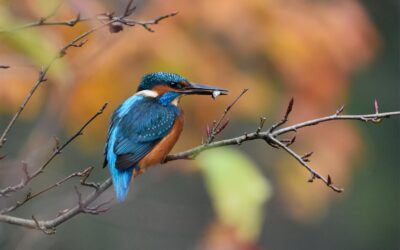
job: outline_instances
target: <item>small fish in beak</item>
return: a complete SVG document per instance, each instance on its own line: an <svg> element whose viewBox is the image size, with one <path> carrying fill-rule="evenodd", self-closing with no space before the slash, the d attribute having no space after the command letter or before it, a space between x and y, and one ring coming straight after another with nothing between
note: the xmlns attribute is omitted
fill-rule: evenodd
<svg viewBox="0 0 400 250"><path fill-rule="evenodd" d="M215 100L220 94L221 96L221 91L217 90L214 90L212 93L211 97L213 97L211 98Z"/></svg>

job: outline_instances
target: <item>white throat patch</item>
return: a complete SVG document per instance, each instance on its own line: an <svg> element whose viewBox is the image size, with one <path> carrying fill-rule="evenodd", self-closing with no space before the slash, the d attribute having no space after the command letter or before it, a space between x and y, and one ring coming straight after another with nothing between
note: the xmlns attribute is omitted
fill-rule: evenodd
<svg viewBox="0 0 400 250"><path fill-rule="evenodd" d="M142 96L155 98L158 97L158 93L156 91L150 90L143 90L138 92L134 95L140 95Z"/></svg>

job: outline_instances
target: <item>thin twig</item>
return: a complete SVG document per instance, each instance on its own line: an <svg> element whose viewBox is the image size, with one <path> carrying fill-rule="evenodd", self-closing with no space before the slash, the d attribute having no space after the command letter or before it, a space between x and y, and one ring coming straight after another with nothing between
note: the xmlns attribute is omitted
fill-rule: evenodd
<svg viewBox="0 0 400 250"><path fill-rule="evenodd" d="M285 124L288 120L288 118L293 108L294 100L294 98L291 98L287 107L287 109L284 116L282 120L281 120L277 123L271 126L271 128L267 131L270 133L274 131L276 129Z"/></svg>
<svg viewBox="0 0 400 250"><path fill-rule="evenodd" d="M11 193L21 189L27 185L31 180L43 172L44 170L51 162L57 155L61 154L62 150L78 137L82 135L85 128L95 119L104 112L105 108L107 107L107 103L105 103L90 119L86 121L82 127L72 136L65 142L60 146L56 146L56 147L51 155L44 164L43 164L33 173L29 175L28 173L28 178L27 178L23 180L19 184L12 186L7 187L1 190L0 191L0 197L5 196L6 196Z"/></svg>
<svg viewBox="0 0 400 250"><path fill-rule="evenodd" d="M24 176L19 184L13 185L14 186L9 186L5 188L0 190L0 197L8 197L10 193L16 192L19 190L23 189L31 179L31 177L28 172L27 168L27 164L26 162L22 162L22 169Z"/></svg>
<svg viewBox="0 0 400 250"><path fill-rule="evenodd" d="M336 192L343 192L343 189L338 187L334 185L333 184L330 177L326 178L321 175L315 170L306 163L301 156L296 153L286 145L277 139L270 135L269 138L271 140L277 145L283 149L288 153L294 158L311 173L312 179L319 179L322 181L329 187Z"/></svg>
<svg viewBox="0 0 400 250"><path fill-rule="evenodd" d="M218 121L214 121L212 126L211 129L207 126L207 134L208 138L207 139L206 144L210 144L221 131L226 127L229 122L229 120L226 120L221 126L221 124L224 120L227 114L231 109L237 102L248 90L249 89L243 89L242 91L233 101L224 111L222 115Z"/></svg>
<svg viewBox="0 0 400 250"><path fill-rule="evenodd" d="M14 27L13 28L0 30L0 33L6 33L11 32L18 31L30 28L42 26L64 26L73 27L77 24L81 22L84 22L89 21L94 19L92 18L81 18L79 12L75 18L63 21L48 21L47 22L48 18L40 18L39 20L29 23Z"/></svg>
<svg viewBox="0 0 400 250"><path fill-rule="evenodd" d="M89 167L81 171L75 172L63 178L57 182L49 186L34 194L30 192L28 192L23 200L21 201L16 202L14 205L4 209L0 210L0 214L5 214L11 212L15 210L29 201L37 197L42 194L47 192L59 186L69 180L75 177L79 177L88 178L90 174L93 169L93 167Z"/></svg>
<svg viewBox="0 0 400 250"><path fill-rule="evenodd" d="M115 16L114 13L102 13L97 15L93 17L81 17L80 13L77 14L76 17L68 20L60 21L47 21L51 17L56 13L54 13L46 17L43 17L36 21L18 26L13 28L0 30L0 34L5 33L23 30L24 29L37 27L44 26L62 26L73 27L77 24L82 22L95 21L103 21L107 22L106 25L110 25L119 23L128 26L134 26L136 25L141 26L145 29L150 32L154 32L154 30L150 27L159 24L163 20L174 16L178 14L178 12L172 12L168 14L162 15L150 20L138 20L126 18L133 14L137 7L132 5L133 1L129 1L122 15L118 16ZM122 27L120 30L116 31L117 32L122 31Z"/></svg>
<svg viewBox="0 0 400 250"><path fill-rule="evenodd" d="M27 104L37 89L46 79L46 75L48 71L55 61L59 58L63 57L66 53L69 48L74 47L80 47L86 42L80 42L81 40L97 30L109 24L107 23L96 27L78 36L66 45L60 49L55 57L44 67L40 70L38 79L37 80L27 95L17 111L12 118L5 129L0 138L0 149L6 142L6 137L12 127L15 123L17 119L25 108Z"/></svg>
<svg viewBox="0 0 400 250"><path fill-rule="evenodd" d="M154 32L154 31L150 26L156 25L161 21L167 18L172 17L178 14L178 12L173 12L162 16L160 16L152 20L142 21L141 21L130 19L124 18L126 19L121 20L121 24L122 23L129 26L133 26L137 25L141 26L145 29L150 32Z"/></svg>
<svg viewBox="0 0 400 250"><path fill-rule="evenodd" d="M34 215L31 216L33 217L31 217L35 225L36 229L40 230L41 231L45 234L48 235L55 234L56 231L55 228L48 228L40 224L42 223L38 221Z"/></svg>
<svg viewBox="0 0 400 250"><path fill-rule="evenodd" d="M6 142L6 137L12 127L16 121L17 119L25 108L31 98L39 86L46 80L45 76L51 64L48 65L40 70L38 79L37 80L25 98L17 111L12 118L8 124L0 137L0 149Z"/></svg>
<svg viewBox="0 0 400 250"><path fill-rule="evenodd" d="M82 212L81 208L82 206L86 207L95 200L106 190L112 185L112 181L110 177L100 185L99 189L92 192L85 198L81 200L80 204L78 204L74 207L70 209L65 210L55 218L50 220L39 221L33 218L31 219L26 219L8 215L0 214L0 221L7 223L21 226L34 229L38 229L44 231L41 229L47 230L51 230L55 232L55 228L59 225L68 220L74 217Z"/></svg>
<svg viewBox="0 0 400 250"><path fill-rule="evenodd" d="M260 121L259 126L256 131L257 134L259 134L263 128L266 120L266 117L260 117Z"/></svg>

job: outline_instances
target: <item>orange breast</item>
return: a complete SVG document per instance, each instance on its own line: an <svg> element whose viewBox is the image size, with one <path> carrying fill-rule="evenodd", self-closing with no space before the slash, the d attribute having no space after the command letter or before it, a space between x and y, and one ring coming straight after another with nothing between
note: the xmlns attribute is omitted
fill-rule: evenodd
<svg viewBox="0 0 400 250"><path fill-rule="evenodd" d="M165 158L172 149L179 137L182 131L183 127L184 120L183 117L183 113L181 113L181 114L175 121L173 126L171 130L143 159L139 161L139 165L141 169L163 162Z"/></svg>

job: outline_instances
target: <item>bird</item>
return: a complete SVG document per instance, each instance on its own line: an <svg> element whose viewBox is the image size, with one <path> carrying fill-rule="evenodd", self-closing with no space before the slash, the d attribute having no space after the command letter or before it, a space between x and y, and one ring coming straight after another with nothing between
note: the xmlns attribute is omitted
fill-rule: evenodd
<svg viewBox="0 0 400 250"><path fill-rule="evenodd" d="M115 194L118 202L123 202L126 198L128 193L131 180L139 174L143 173L146 168L163 162L177 141L183 129L184 115L179 103L182 96L191 95L211 95L214 100L216 96L228 94L228 90L191 82L182 76L174 73L164 72L154 72L143 76L135 94L125 100L112 114L104 151L104 159L103 168L108 165L109 172L112 178Z"/></svg>

